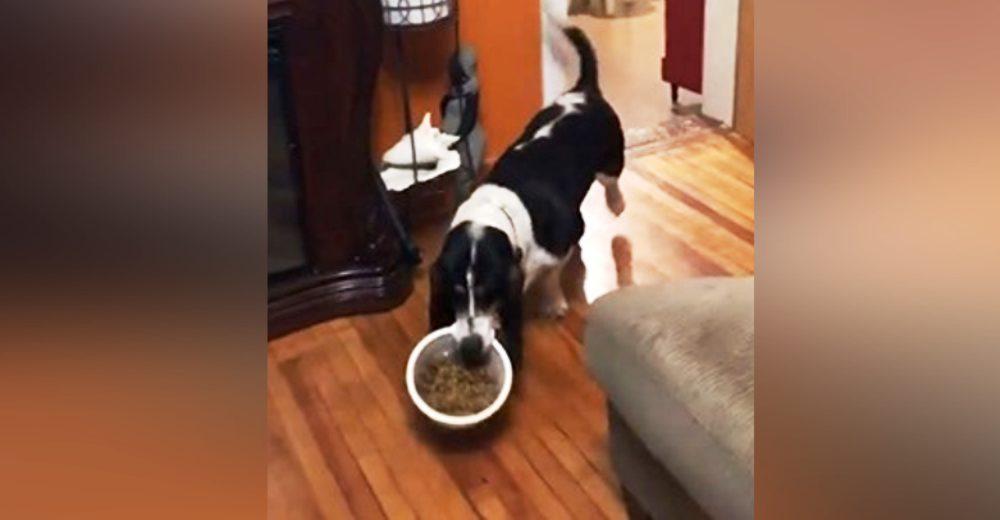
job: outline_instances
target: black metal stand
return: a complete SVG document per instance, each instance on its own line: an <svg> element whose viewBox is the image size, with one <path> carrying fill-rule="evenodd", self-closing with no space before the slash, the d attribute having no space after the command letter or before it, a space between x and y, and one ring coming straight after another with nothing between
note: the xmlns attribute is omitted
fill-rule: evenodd
<svg viewBox="0 0 1000 520"><path fill-rule="evenodd" d="M455 0L453 4L453 15L455 20L453 25L454 31L454 35L455 55L457 56L461 49L460 38L460 24L459 1ZM461 149L465 156L465 161L470 169L474 169L474 164L468 140L468 135L461 137ZM463 117L466 113L464 95L458 95L459 110ZM457 207L460 203L458 195L454 198L454 203L453 214L457 209ZM457 175L455 181L456 182L455 189L457 195L460 189L458 183L462 182Z"/></svg>
<svg viewBox="0 0 1000 520"><path fill-rule="evenodd" d="M396 56L396 69L399 80L401 97L404 115L404 131L409 137L411 152L413 160L413 171L414 187L418 182L418 167L416 163L416 149L408 79L406 71L406 57L403 39L403 33L408 31L426 29L447 21L453 19L455 54L460 50L459 14L458 0L444 0L438 4L449 4L449 14L426 24L400 25L387 24L387 28L393 33ZM394 225L399 233L408 256L415 259L416 264L420 262L420 252L396 212L392 212L392 220ZM460 144L469 168L473 166L472 158L467 139L463 138ZM459 95L459 108L461 113L465 113L464 99ZM411 200L407 197L406 202L406 211L412 215ZM401 5L393 10L407 9L401 1ZM456 194L458 188L457 184L459 180L456 175ZM380 185L385 192L384 184L380 182ZM459 197L455 197L457 205ZM388 193L385 196L388 201Z"/></svg>
<svg viewBox="0 0 1000 520"><path fill-rule="evenodd" d="M418 183L418 172L415 141L411 110L407 75L405 69L405 54L401 30L393 31L396 50L396 56L397 74L399 78L404 114L404 131L409 137L411 152L414 186ZM408 257L416 264L421 263L421 254L419 249L413 241L412 236L407 232L397 214L394 213L393 220L401 234L402 241ZM412 215L409 198L406 198L407 212Z"/></svg>
<svg viewBox="0 0 1000 520"><path fill-rule="evenodd" d="M411 7L406 0L399 0L396 5L390 7L383 2L383 21L387 29L393 33L396 55L396 69L399 80L404 114L404 131L409 137L413 162L414 186L418 180L418 167L416 163L416 148L410 103L409 88L405 65L406 61L402 33L407 30L427 28L448 20L456 12L450 9L448 15L427 23L416 23L409 25L397 25L390 23L394 13L401 15L400 23L404 20L408 21ZM388 191L379 173L377 181L381 198L387 207L391 223L401 241L405 259L414 265L420 264L422 255L391 201ZM458 3L451 0L441 0L430 6L424 5L419 7L430 7L439 9L444 5L454 9L449 3ZM409 197L407 199L407 212L412 214Z"/></svg>

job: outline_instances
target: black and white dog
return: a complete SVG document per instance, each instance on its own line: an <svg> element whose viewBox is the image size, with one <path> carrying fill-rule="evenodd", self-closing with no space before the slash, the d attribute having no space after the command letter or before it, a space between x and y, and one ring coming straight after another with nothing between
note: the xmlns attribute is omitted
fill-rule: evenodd
<svg viewBox="0 0 1000 520"><path fill-rule="evenodd" d="M624 165L624 140L619 118L599 92L596 56L588 39L580 29L571 26L563 30L580 57L580 78L574 87L536 115L516 142L500 157L488 179L458 208L439 257L431 269L430 325L432 330L454 324L462 359L471 364L482 360L497 331L515 366L519 365L521 357L522 293L536 281L544 284L545 299L542 312L551 317L563 317L568 307L560 285L560 271L585 230L580 205L596 177L604 186L607 205L617 216L625 207L617 182Z"/></svg>

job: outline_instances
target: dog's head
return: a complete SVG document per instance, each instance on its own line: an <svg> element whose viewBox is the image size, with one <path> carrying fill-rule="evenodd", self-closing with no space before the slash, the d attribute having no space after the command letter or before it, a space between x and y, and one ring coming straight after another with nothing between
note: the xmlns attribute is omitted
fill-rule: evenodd
<svg viewBox="0 0 1000 520"><path fill-rule="evenodd" d="M432 326L443 326L452 322L461 355L466 362L473 364L482 361L496 334L500 313L511 297L521 292L519 256L504 233L498 229L466 222L453 228L447 236L440 255L431 270L432 310Z"/></svg>

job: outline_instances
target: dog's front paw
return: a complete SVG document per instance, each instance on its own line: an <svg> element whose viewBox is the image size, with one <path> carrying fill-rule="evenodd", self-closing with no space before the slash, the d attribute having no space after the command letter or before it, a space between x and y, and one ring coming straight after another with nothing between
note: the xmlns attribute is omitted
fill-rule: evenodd
<svg viewBox="0 0 1000 520"><path fill-rule="evenodd" d="M568 313L569 306L565 298L561 298L545 303L540 310L543 317L556 320L564 317Z"/></svg>

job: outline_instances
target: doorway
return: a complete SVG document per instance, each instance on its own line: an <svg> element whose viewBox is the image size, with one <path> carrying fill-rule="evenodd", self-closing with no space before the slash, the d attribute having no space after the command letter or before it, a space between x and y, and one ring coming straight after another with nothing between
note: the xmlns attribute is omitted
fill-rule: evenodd
<svg viewBox="0 0 1000 520"><path fill-rule="evenodd" d="M636 144L659 133L657 130L669 124L675 113L670 97L670 86L662 80L661 61L664 55L666 31L665 0L542 0L542 8L549 14L543 14L543 25L551 34L551 19L562 20L566 24L580 27L592 41L599 60L600 84L605 97L619 114L628 144ZM543 68L556 70L543 70L544 91L548 102L563 91L576 75L576 64L558 58L560 50L543 49ZM693 107L701 103L700 95L681 89L678 106ZM553 46L554 37L543 38L543 45Z"/></svg>

